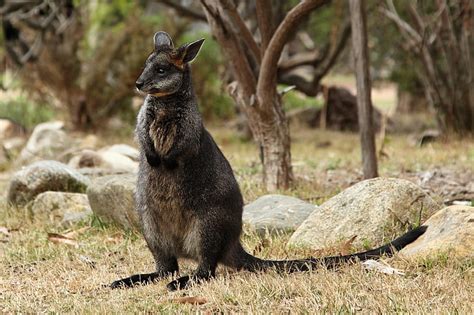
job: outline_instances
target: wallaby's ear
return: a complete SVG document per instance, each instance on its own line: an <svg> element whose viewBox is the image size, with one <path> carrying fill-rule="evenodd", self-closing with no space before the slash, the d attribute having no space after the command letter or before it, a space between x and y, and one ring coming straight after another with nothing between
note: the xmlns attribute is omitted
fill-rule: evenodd
<svg viewBox="0 0 474 315"><path fill-rule="evenodd" d="M171 38L166 32L160 31L154 34L154 46L155 50L157 50L165 48L171 48L171 50L174 46Z"/></svg>
<svg viewBox="0 0 474 315"><path fill-rule="evenodd" d="M198 40L184 45L179 48L179 54L182 60L182 63L188 63L195 59L199 52L205 39L204 38L199 40Z"/></svg>

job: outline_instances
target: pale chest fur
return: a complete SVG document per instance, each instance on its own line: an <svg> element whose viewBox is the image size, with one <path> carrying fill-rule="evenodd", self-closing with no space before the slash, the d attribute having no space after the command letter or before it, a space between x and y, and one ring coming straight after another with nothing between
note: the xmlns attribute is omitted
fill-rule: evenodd
<svg viewBox="0 0 474 315"><path fill-rule="evenodd" d="M178 130L179 119L180 115L174 111L162 109L156 109L154 113L155 118L153 120L150 124L149 130L149 134L154 144L155 149L158 154L163 156L169 153L174 144L175 144Z"/></svg>

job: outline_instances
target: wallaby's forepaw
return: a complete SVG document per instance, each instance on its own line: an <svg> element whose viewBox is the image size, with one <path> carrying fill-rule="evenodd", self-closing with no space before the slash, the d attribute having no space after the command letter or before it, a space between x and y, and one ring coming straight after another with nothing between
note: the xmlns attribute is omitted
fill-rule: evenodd
<svg viewBox="0 0 474 315"><path fill-rule="evenodd" d="M160 165L161 161L160 157L156 154L146 154L146 158L149 165L153 167L158 167Z"/></svg>

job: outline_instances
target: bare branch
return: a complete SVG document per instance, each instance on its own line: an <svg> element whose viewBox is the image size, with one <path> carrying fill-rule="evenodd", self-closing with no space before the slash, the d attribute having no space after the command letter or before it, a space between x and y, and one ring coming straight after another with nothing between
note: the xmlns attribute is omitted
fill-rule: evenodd
<svg viewBox="0 0 474 315"><path fill-rule="evenodd" d="M350 36L351 32L351 26L349 21L347 21L344 26L337 40L330 45L329 52L327 58L323 59L323 60L317 68L315 75L314 81L320 81L327 73L332 67L335 63L340 54L343 50L347 41Z"/></svg>
<svg viewBox="0 0 474 315"><path fill-rule="evenodd" d="M399 16L396 10L392 1L391 0L387 0L387 4L390 9L382 8L381 7L381 12L388 18L392 20L399 28L408 40L409 39L414 41L417 43L421 43L422 39L422 36L405 21Z"/></svg>
<svg viewBox="0 0 474 315"><path fill-rule="evenodd" d="M314 51L304 52L298 53L292 56L288 59L282 60L278 63L278 72L287 72L301 66L312 65L318 62L322 58L321 53L317 50L312 50Z"/></svg>
<svg viewBox="0 0 474 315"><path fill-rule="evenodd" d="M300 75L293 73L288 73L288 70L284 69L278 71L278 82L286 84L294 84L298 90L309 96L316 96L320 91L319 84L321 80L333 66L342 52L350 35L351 29L349 21L346 21L337 39L333 42L329 43L326 53L312 60L312 64L315 69L312 79L310 80ZM304 65L303 61L310 61L301 59L300 65ZM293 60L295 66L299 60ZM291 64L290 59L287 64Z"/></svg>
<svg viewBox="0 0 474 315"><path fill-rule="evenodd" d="M192 9L190 7L182 6L178 1L174 0L156 0L156 1L165 5L173 9L183 16L202 21L206 22L206 16L200 12Z"/></svg>
<svg viewBox="0 0 474 315"><path fill-rule="evenodd" d="M288 13L278 27L270 41L263 57L261 66L259 79L257 85L257 97L264 99L271 99L274 92L272 87L275 86L277 78L277 64L283 49L292 33L295 31L301 21L301 19L309 14L315 9L320 7L325 4L329 3L329 0L303 0ZM270 102L259 102L259 104L265 106L272 106Z"/></svg>
<svg viewBox="0 0 474 315"><path fill-rule="evenodd" d="M256 0L256 13L258 26L260 31L261 39L261 43L260 47L262 56L263 56L272 36L273 28L272 21L273 23L272 10L272 5L270 0Z"/></svg>
<svg viewBox="0 0 474 315"><path fill-rule="evenodd" d="M245 44L251 51L257 63L260 64L261 60L261 56L259 47L250 31L243 21L234 4L231 1L225 0L223 2L223 8L226 9L226 13L229 13L231 21L236 28L236 34L241 35L243 40Z"/></svg>
<svg viewBox="0 0 474 315"><path fill-rule="evenodd" d="M231 63L241 88L245 95L246 100L250 100L251 95L255 94L256 78L253 72L240 41L238 35L228 28L229 24L224 22L222 19L223 14L219 9L219 5L214 0L200 0L213 34L219 41L223 50L228 54L228 59Z"/></svg>

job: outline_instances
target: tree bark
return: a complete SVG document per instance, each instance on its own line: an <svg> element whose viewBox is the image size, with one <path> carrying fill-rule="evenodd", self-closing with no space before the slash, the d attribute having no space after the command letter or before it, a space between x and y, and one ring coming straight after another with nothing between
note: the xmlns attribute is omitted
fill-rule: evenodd
<svg viewBox="0 0 474 315"><path fill-rule="evenodd" d="M372 119L371 88L369 68L369 62L367 48L367 34L366 23L365 0L350 0L350 4L352 31L353 55L354 55L357 86L357 93L358 113L361 143L363 171L364 179L373 178L378 176L377 165L375 141L375 136Z"/></svg>

